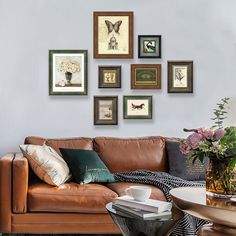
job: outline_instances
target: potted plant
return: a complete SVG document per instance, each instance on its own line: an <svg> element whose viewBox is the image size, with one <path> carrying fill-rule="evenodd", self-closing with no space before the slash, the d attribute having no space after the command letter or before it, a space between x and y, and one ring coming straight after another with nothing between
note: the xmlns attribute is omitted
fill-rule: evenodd
<svg viewBox="0 0 236 236"><path fill-rule="evenodd" d="M223 98L214 110L214 117L211 119L214 121L214 125L210 128L184 129L184 131L193 133L186 138L187 139L181 141L180 148L181 152L186 155L190 158L192 158L193 164L198 159L202 162L207 158L209 159L209 163L206 172L206 191L208 195L223 197L234 194L236 189L236 172L235 168L236 162L236 131L235 127L223 127L223 122L226 117L227 112L225 106L228 104L229 98Z"/></svg>

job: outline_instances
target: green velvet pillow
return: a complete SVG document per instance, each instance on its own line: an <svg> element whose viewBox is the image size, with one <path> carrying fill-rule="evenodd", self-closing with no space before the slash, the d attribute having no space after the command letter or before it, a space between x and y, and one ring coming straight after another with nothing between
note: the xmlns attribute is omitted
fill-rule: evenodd
<svg viewBox="0 0 236 236"><path fill-rule="evenodd" d="M60 151L70 170L76 182L81 184L85 183L96 182L103 182L101 183L110 182L116 182L113 175L110 172L106 166L99 157L97 153L94 151L90 150L72 149L60 148Z"/></svg>

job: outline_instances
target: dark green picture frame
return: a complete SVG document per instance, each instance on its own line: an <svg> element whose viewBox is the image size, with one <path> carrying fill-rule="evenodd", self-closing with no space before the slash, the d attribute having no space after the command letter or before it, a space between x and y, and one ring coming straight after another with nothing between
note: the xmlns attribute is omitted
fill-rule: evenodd
<svg viewBox="0 0 236 236"><path fill-rule="evenodd" d="M94 125L118 125L118 96L94 96ZM111 107L110 107L104 111L104 107L102 113L101 115L100 113L101 105L105 106L103 105L105 104L101 104L101 102L111 102ZM111 120L106 118L108 113L110 115L107 117L111 116ZM104 116L104 119L100 117L102 116L100 115ZM106 105L107 107L107 104Z"/></svg>
<svg viewBox="0 0 236 236"><path fill-rule="evenodd" d="M88 50L49 50L49 95L87 95L88 91L88 66L87 68L88 60ZM71 81L73 77L73 73L78 73L82 73L78 76L80 76L81 84L77 84L72 82ZM57 58L62 57L61 61ZM59 75L61 77L58 79ZM60 70L60 73L57 72ZM71 59L70 57L71 54ZM80 59L77 58L82 58Z"/></svg>
<svg viewBox="0 0 236 236"><path fill-rule="evenodd" d="M193 93L193 61L168 61L168 93ZM174 85L178 83L178 86ZM178 71L179 69L179 73Z"/></svg>
<svg viewBox="0 0 236 236"><path fill-rule="evenodd" d="M123 119L152 119L152 96L123 96ZM146 103L148 106L147 110L145 110ZM143 100L143 102L141 104L139 100ZM135 103L135 100L139 101L138 103ZM142 109L144 113L142 116ZM147 111L147 114L144 114L146 113Z"/></svg>
<svg viewBox="0 0 236 236"><path fill-rule="evenodd" d="M111 65L107 66L99 66L98 69L98 78L99 76L98 87L101 88L121 88L121 68L120 64L119 66L114 65ZM106 72L110 72L115 74L115 79L114 83L105 82L105 74Z"/></svg>

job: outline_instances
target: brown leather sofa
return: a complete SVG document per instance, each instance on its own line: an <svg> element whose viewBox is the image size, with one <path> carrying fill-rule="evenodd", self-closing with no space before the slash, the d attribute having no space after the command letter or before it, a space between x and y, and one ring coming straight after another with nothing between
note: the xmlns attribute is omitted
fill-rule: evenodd
<svg viewBox="0 0 236 236"><path fill-rule="evenodd" d="M29 167L27 159L21 153L11 153L4 156L0 159L0 233L12 233L45 234L49 233L62 234L119 234L120 232L105 209L105 205L109 202L113 201L116 197L124 194L124 190L132 184L119 182L115 183L105 184L89 183L91 184L81 185L71 182L58 187L50 186L36 178ZM59 147L70 148L76 148L92 150L96 151L112 173L142 169L157 171L168 171L168 167L165 146L165 138L155 136L151 137L126 139L105 137L89 138L47 139L36 137L28 137L24 140L26 144L33 144L42 145L44 142L55 149L60 154ZM166 200L162 190L152 186L152 199Z"/></svg>

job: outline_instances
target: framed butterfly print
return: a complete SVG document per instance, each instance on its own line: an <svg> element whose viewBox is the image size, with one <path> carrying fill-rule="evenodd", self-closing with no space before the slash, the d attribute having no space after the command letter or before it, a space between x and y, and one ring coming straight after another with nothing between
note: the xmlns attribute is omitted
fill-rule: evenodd
<svg viewBox="0 0 236 236"><path fill-rule="evenodd" d="M133 58L133 12L94 12L94 34L93 38L94 42L94 58Z"/></svg>

